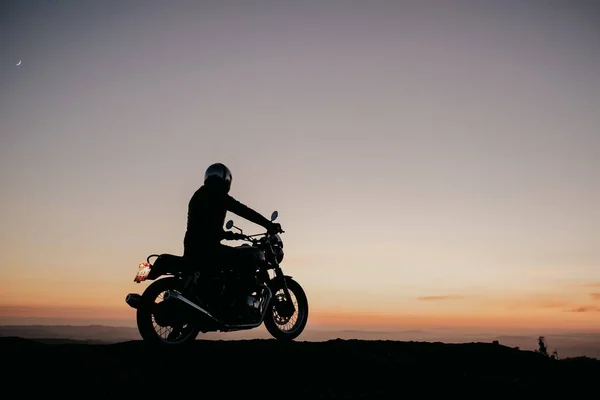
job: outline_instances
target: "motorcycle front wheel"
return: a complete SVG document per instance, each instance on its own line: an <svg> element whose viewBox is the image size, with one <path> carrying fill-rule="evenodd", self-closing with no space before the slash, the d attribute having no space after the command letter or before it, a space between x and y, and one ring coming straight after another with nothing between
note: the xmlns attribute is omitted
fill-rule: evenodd
<svg viewBox="0 0 600 400"><path fill-rule="evenodd" d="M158 312L164 304L163 297L167 290L172 290L178 288L178 279L171 277L156 280L149 286L146 289L142 295L142 304L144 305L137 309L136 319L139 332L144 341L155 343L170 345L179 345L193 342L199 334L200 329L182 320L170 324L164 322L165 318L160 318Z"/></svg>
<svg viewBox="0 0 600 400"><path fill-rule="evenodd" d="M264 323L267 330L275 339L282 340L294 340L303 332L308 320L309 307L307 297L301 285L291 278L286 279L287 284L295 310L291 316L281 316L277 311L277 306L283 304L285 300L283 289L281 289L274 294L266 312Z"/></svg>

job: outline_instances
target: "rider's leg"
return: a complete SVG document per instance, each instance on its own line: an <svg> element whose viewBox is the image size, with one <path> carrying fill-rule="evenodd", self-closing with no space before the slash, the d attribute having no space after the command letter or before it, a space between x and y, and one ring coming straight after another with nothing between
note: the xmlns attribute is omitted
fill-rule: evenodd
<svg viewBox="0 0 600 400"><path fill-rule="evenodd" d="M219 255L218 256L220 263L220 267L224 277L225 277L225 284L223 296L223 303L226 308L231 308L236 300L236 296L238 293L237 280L235 272L237 261L235 248L221 244L218 251Z"/></svg>
<svg viewBox="0 0 600 400"><path fill-rule="evenodd" d="M216 295L218 290L217 279L219 275L218 271L214 268L215 264L213 255L206 248L201 251L197 251L193 254L189 251L184 254L185 261L188 269L187 277L184 282L184 288L190 291L187 293L195 295L198 300L206 306L212 305L218 297Z"/></svg>

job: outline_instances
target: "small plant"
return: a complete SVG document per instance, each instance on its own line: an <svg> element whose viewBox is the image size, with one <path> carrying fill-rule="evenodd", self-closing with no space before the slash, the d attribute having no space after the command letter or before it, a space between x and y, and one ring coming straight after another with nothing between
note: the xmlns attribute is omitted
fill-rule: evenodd
<svg viewBox="0 0 600 400"><path fill-rule="evenodd" d="M547 350L547 348L544 336L540 336L538 339L538 348L537 352L538 352L545 356L549 356Z"/></svg>
<svg viewBox="0 0 600 400"><path fill-rule="evenodd" d="M558 359L558 353L556 348L552 353L552 355L549 355L548 352L546 341L544 336L540 336L538 339L538 348L537 352L547 357L554 359Z"/></svg>

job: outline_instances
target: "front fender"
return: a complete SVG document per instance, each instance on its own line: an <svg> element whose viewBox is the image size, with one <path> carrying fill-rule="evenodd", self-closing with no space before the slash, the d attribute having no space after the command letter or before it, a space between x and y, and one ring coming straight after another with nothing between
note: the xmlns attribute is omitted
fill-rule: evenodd
<svg viewBox="0 0 600 400"><path fill-rule="evenodd" d="M280 275L279 277L275 276L270 280L269 285L270 288L273 293L277 292L279 290L284 288L284 284L283 280L284 278L286 282L288 279L292 279L292 276L286 275Z"/></svg>

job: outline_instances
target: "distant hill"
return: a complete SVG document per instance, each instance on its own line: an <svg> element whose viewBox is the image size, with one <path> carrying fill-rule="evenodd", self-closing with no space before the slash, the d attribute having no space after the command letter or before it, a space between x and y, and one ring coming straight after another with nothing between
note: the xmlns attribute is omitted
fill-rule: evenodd
<svg viewBox="0 0 600 400"><path fill-rule="evenodd" d="M518 347L524 350L535 350L538 346L538 335L545 335L549 351L557 350L560 358L569 357L586 356L600 359L600 333L554 333L542 332L537 334L531 333L527 335L496 335L489 333L476 333L466 331L418 330L393 331L343 330L329 330L307 329L298 340L315 342L336 339L419 341L452 343L481 342L491 343L496 340L501 344L511 347ZM6 325L0 327L0 336L10 336L34 339L56 340L63 339L82 341L92 341L96 343L114 343L141 339L137 328L94 325L83 326L61 325ZM199 336L199 339L216 340L236 340L267 339L271 338L264 328L254 330L224 333L212 333Z"/></svg>
<svg viewBox="0 0 600 400"><path fill-rule="evenodd" d="M573 398L596 392L600 361L588 358L554 360L541 354L488 343L451 344L418 342L341 340L284 343L273 340L219 341L199 340L185 347L156 347L140 341L132 341L107 345L65 344L46 344L22 338L4 337L0 339L0 350L4 365L11 366L3 372L3 390L8 393L14 390L21 396L36 395L82 396L99 398L131 396L153 398L159 395L206 397L271 398L285 393L284 398L371 398L384 399L427 395L494 397L501 396L538 398L566 394Z"/></svg>
<svg viewBox="0 0 600 400"><path fill-rule="evenodd" d="M79 326L67 325L15 325L13 326L0 326L0 336L11 336L34 339L41 339L39 338L51 339L91 340L110 343L141 339L137 329L138 328L104 326L100 325Z"/></svg>

